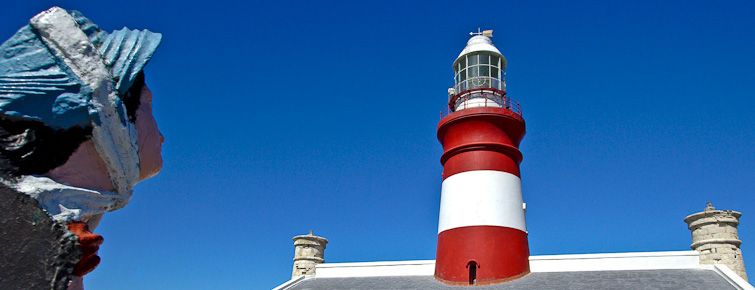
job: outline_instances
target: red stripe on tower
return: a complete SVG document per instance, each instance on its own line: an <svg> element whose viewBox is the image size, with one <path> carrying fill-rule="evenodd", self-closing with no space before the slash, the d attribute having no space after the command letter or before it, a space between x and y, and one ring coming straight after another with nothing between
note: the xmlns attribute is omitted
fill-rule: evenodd
<svg viewBox="0 0 755 290"><path fill-rule="evenodd" d="M490 284L515 279L529 273L529 254L519 167L522 155L518 148L525 132L525 124L518 106L506 96L504 75L506 60L491 42L492 31L474 33L464 49L454 63L455 85L449 92L449 108L451 113L440 121L438 128L438 138L445 149L440 161L444 165L435 274L436 279L449 284L468 285Z"/></svg>

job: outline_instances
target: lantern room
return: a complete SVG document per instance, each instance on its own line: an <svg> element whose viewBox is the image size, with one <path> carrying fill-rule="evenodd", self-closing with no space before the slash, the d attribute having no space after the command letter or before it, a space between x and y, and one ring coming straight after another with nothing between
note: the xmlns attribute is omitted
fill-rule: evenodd
<svg viewBox="0 0 755 290"><path fill-rule="evenodd" d="M492 43L492 30L470 33L471 37L462 51L453 64L454 76L454 87L449 89L449 109L453 111L477 107L495 107L513 109L513 105L505 96L506 86L505 79L506 59Z"/></svg>

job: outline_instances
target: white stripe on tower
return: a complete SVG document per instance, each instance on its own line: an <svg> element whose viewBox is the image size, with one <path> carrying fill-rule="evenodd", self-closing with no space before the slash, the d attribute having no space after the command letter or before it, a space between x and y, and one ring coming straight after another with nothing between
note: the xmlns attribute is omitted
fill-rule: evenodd
<svg viewBox="0 0 755 290"><path fill-rule="evenodd" d="M472 226L499 226L513 228L526 232L526 228L521 189L521 182L519 177L510 173L492 170L475 170L455 174L445 179L442 184L440 214L438 232L461 227Z"/></svg>

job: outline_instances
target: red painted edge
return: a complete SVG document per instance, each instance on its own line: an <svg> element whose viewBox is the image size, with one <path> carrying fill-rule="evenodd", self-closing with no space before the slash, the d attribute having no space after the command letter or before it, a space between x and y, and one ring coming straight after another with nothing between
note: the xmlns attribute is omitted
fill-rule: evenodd
<svg viewBox="0 0 755 290"><path fill-rule="evenodd" d="M516 229L497 226L471 226L451 229L441 232L438 236L438 243L435 274L436 279L447 284L469 284L469 271L467 266L470 261L474 261L480 266L477 270L477 285L491 284L515 279L529 273L529 250L526 232Z"/></svg>
<svg viewBox="0 0 755 290"><path fill-rule="evenodd" d="M506 172L520 177L519 160L512 159L509 155L497 151L481 150L471 150L455 154L449 154L448 160L444 162L442 177L443 180L453 175L464 172L479 170L492 170Z"/></svg>
<svg viewBox="0 0 755 290"><path fill-rule="evenodd" d="M444 152L441 158L441 162L444 166L443 177L444 179L458 173L476 170L498 170L520 176L519 164L522 160L522 155L518 148L524 133L524 121L520 118L513 118L503 110L499 108L472 108L454 113L442 119L438 128L438 138L444 148Z"/></svg>
<svg viewBox="0 0 755 290"><path fill-rule="evenodd" d="M486 131L481 133L492 133L497 132L504 133L504 136L490 135L483 136L498 138L506 138L499 141L504 141L518 148L518 146L525 133L525 122L520 116L513 114L509 114L508 111L497 108L491 108L483 107L481 108L472 108L459 111L452 113L441 119L438 125L437 132L438 140L442 142L449 137L458 138L453 136L460 134L450 130L459 131L458 127L465 128L471 126L478 126Z"/></svg>
<svg viewBox="0 0 755 290"><path fill-rule="evenodd" d="M504 117L515 121L521 123L522 127L524 128L525 119L522 116L508 109L503 108L489 107L478 107L476 108L469 108L449 113L447 116L443 117L441 121L438 126L441 127L446 123L451 122L462 119L472 116L481 115L486 115L498 117Z"/></svg>

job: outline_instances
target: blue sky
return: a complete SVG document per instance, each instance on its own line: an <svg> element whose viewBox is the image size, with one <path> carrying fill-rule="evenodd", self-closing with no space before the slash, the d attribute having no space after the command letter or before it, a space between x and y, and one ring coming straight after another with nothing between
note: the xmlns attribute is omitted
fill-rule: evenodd
<svg viewBox="0 0 755 290"><path fill-rule="evenodd" d="M120 1L9 1L0 12L0 38L7 39L36 13L53 5L81 11L104 29L147 28L164 34L163 43L145 72L153 93L155 114L167 140L164 146L165 167L159 176L138 186L129 206L106 216L97 231L106 238L100 252L104 262L85 280L89 289L268 289L289 279L293 254L291 237L312 230L330 240L326 254L327 262L434 259L441 178L440 149L434 132L453 80L451 64L476 27L495 29L494 43L509 60L508 94L521 102L528 129L523 145L522 177L531 251L533 255L608 252L689 250L690 236L682 219L712 200L717 207L743 211L740 233L747 268L755 269L755 28L755 4L751 1L549 1L479 1L473 2L343 1L182 1Z"/></svg>

